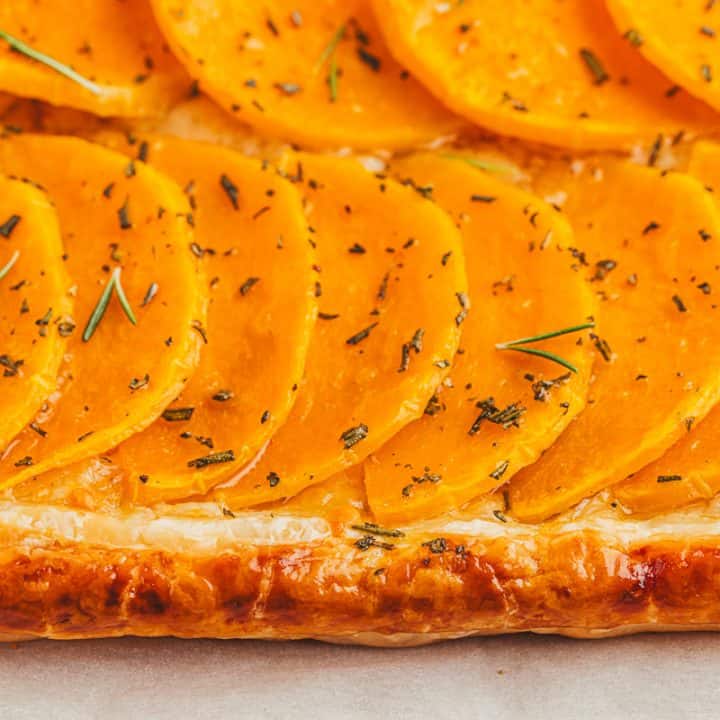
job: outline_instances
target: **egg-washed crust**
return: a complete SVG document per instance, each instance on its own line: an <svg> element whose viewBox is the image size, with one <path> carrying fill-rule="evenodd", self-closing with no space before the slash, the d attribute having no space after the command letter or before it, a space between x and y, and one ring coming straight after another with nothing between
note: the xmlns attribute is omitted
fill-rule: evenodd
<svg viewBox="0 0 720 720"><path fill-rule="evenodd" d="M720 539L715 518L696 518L691 512L664 522L632 523L620 519L584 520L530 526L508 525L436 538L426 534L408 533L393 550L357 548L357 533L322 532L330 526L320 518L299 519L278 525L279 518L254 512L239 518L191 520L165 516L133 520L85 514L45 506L8 506L0 512L0 640L23 640L41 637L70 639L127 635L234 638L316 638L330 641L378 645L411 645L467 635L526 631L555 633L578 637L595 637L651 630L707 629L720 625ZM234 525L266 528L270 541L229 540L226 530ZM162 526L162 539L146 543L139 539L143 532L156 534ZM212 550L200 538L226 538ZM141 531L116 531L124 523ZM448 531L463 525L449 520Z"/></svg>

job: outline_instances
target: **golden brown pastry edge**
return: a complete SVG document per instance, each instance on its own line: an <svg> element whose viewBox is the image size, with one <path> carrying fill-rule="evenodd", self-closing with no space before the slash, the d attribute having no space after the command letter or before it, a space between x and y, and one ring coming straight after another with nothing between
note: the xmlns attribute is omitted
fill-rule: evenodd
<svg viewBox="0 0 720 720"><path fill-rule="evenodd" d="M42 637L64 639L129 635L222 638L317 639L373 645L413 645L467 635L530 631L581 637L598 637L643 631L705 629L720 626L720 538L710 526L669 529L632 539L625 532L628 521L617 521L598 529L589 525L539 526L536 532L465 537L447 534L443 552L439 543L429 546L425 537L407 538L393 550L359 549L352 538L332 534L317 541L283 545L243 543L218 553L140 544L116 545L93 544L83 540L24 534L8 544L8 528L3 528L6 543L0 553L0 640L23 640Z"/></svg>

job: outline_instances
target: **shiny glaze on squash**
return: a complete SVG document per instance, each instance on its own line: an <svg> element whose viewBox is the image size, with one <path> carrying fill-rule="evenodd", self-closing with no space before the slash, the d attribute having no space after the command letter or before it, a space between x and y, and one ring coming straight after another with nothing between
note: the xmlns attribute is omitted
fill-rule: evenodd
<svg viewBox="0 0 720 720"><path fill-rule="evenodd" d="M0 176L0 293L0 395L2 399L2 411L0 415L0 451L29 423L44 401L54 392L68 334L73 324L72 316L73 304L68 292L70 283L62 261L63 249L57 217L51 203L43 192L29 184ZM46 316L50 310L52 323L38 325L37 320Z"/></svg>
<svg viewBox="0 0 720 720"><path fill-rule="evenodd" d="M297 394L294 389L301 381L316 313L314 254L298 192L292 184L279 176L273 167L224 148L186 140L140 135L128 143L125 135L101 135L97 140L137 156L140 147L145 161L177 182L191 200L195 232L194 251L199 257L210 297L206 331L207 343L203 348L200 363L185 389L156 422L121 445L113 459L127 473L134 498L140 503L174 500L206 492L224 476L236 472L256 454L285 421ZM195 466L191 463L231 450L232 461Z"/></svg>
<svg viewBox="0 0 720 720"><path fill-rule="evenodd" d="M0 29L66 66L70 66L84 77L100 86L97 94L41 63L11 49L7 43L0 39L0 89L24 97L37 98L53 104L85 110L101 116L136 116L159 115L190 90L190 81L181 66L167 48L146 0L73 0L69 2L54 0L12 0L0 4Z"/></svg>
<svg viewBox="0 0 720 720"><path fill-rule="evenodd" d="M720 18L720 6L713 2L693 0L604 0L620 34L633 39L638 51L669 78L697 98L720 110L720 40L717 36L717 29Z"/></svg>
<svg viewBox="0 0 720 720"><path fill-rule="evenodd" d="M443 102L466 118L500 134L577 149L625 148L637 142L652 142L658 134L719 128L718 114L677 87L668 93L673 83L642 58L630 42L615 29L602 0L511 0L505 1L469 0L459 3L432 3L425 0L372 0L375 11L391 52Z"/></svg>
<svg viewBox="0 0 720 720"><path fill-rule="evenodd" d="M461 348L452 365L447 382L442 384L426 407L423 417L407 426L367 460L364 466L368 501L375 516L381 523L400 524L449 511L507 481L521 468L537 459L584 407L592 360L585 332L551 339L534 347L551 350L578 368L577 375L546 359L494 348L497 343L586 323L594 311L593 297L583 277L572 269L574 238L568 222L545 202L461 161L422 154L392 164L393 175L411 180L416 187L431 189L431 197L455 219L462 233L469 286L469 313L463 325ZM504 422L487 418L489 407L507 411L514 418Z"/></svg>
<svg viewBox="0 0 720 720"><path fill-rule="evenodd" d="M296 405L254 468L213 495L231 509L293 496L302 489L362 460L408 423L422 414L429 398L445 375L458 344L463 306L457 298L467 292L461 238L450 219L433 204L389 178L367 172L357 161L300 154L288 160L287 171L305 194L312 240L317 246L317 290L320 313L310 348L305 379L299 386Z"/></svg>
<svg viewBox="0 0 720 720"><path fill-rule="evenodd" d="M152 0L157 20L174 51L203 89L240 120L253 126L258 132L313 147L391 148L412 146L459 129L462 122L442 106L395 62L384 43L367 0L273 0L239 3L234 0L212 0L200 3L183 0Z"/></svg>
<svg viewBox="0 0 720 720"><path fill-rule="evenodd" d="M75 138L19 135L0 139L0 171L28 178L46 188L58 214L65 250L64 262L72 284L75 326L68 339L67 355L56 392L41 413L7 447L0 462L0 486L6 487L50 469L107 451L154 420L178 394L197 365L202 338L206 300L190 247L193 237L188 218L189 206L178 187L155 171L120 154ZM111 297L105 315L88 341L83 341L84 329L115 268L122 268L121 280L138 323L132 326L116 297ZM47 318L47 331L53 330L54 315ZM156 296L148 300L148 291L156 283Z"/></svg>
<svg viewBox="0 0 720 720"><path fill-rule="evenodd" d="M597 357L587 407L536 464L524 469L510 481L511 511L522 520L540 521L629 476L661 455L720 400L720 321L714 300L697 287L701 281L715 282L720 268L720 252L715 239L720 238L720 216L710 195L696 179L677 173L668 173L611 159L589 159L584 162L551 164L535 181L541 192L561 191L568 196L563 207L575 231L578 269L590 281L598 299L596 338Z"/></svg>
<svg viewBox="0 0 720 720"><path fill-rule="evenodd" d="M717 448L720 435L720 407L715 406L701 423L693 423L688 427L689 432L676 443L661 457L615 488L615 496L627 507L635 512L653 513L671 510L697 500L712 498L720 489L720 453ZM712 191L712 196L719 205L718 194L720 190L720 145L703 141L694 146L687 171ZM718 283L708 281L707 277L698 278L697 289L711 297L715 294Z"/></svg>

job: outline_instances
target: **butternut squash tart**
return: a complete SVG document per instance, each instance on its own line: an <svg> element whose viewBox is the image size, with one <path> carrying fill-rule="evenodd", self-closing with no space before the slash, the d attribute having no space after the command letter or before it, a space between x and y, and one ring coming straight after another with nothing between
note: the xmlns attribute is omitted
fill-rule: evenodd
<svg viewBox="0 0 720 720"><path fill-rule="evenodd" d="M506 4L400 0L245 3L154 0L153 6L174 51L225 111L197 90L158 119L116 121L0 94L0 389L0 640L155 635L275 638L311 637L350 643L406 645L481 633L530 631L596 637L648 630L720 629L720 501L715 442L720 382L715 275L720 271L719 146L686 138L717 126L717 115L649 64L637 34L617 32L602 0L512 0ZM48 25L57 7L40 0L12 55L0 50L0 77L18 91L101 113L163 111L172 62L133 87L127 105L80 104L88 84L105 79L120 88L157 40L151 22L132 35L124 21L148 15L150 5L131 0L98 0L70 29ZM451 148L444 134L458 123L390 58L405 62L442 102L495 131L561 145L560 153L466 129ZM114 47L92 53L76 40L89 22ZM632 146L632 155L573 156L566 148ZM334 153L318 155L286 150L297 141ZM417 155L390 152L428 139L430 147ZM121 5L129 12L111 28L104 20ZM345 144L377 150L351 158ZM50 135L76 132L94 142Z"/></svg>

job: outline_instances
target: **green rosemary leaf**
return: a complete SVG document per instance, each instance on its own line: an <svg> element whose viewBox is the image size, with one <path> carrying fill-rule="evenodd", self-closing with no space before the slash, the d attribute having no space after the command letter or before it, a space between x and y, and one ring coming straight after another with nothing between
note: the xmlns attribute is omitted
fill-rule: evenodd
<svg viewBox="0 0 720 720"><path fill-rule="evenodd" d="M0 267L0 280L2 280L10 271L16 263L20 255L20 251L16 250L13 254L10 259L4 266Z"/></svg>
<svg viewBox="0 0 720 720"><path fill-rule="evenodd" d="M324 49L319 58L314 68L314 73L317 73L331 57L340 41L344 36L346 29L346 25L342 24L336 31L331 38L328 44Z"/></svg>
<svg viewBox="0 0 720 720"><path fill-rule="evenodd" d="M113 275L115 276L115 290L123 310L130 321L133 325L137 325L137 320L126 296L121 281L121 267L119 266L114 269Z"/></svg>
<svg viewBox="0 0 720 720"><path fill-rule="evenodd" d="M497 344L496 348L501 350L513 348L512 346L529 344L556 337L577 332L582 330L595 328L595 322L588 322L582 324L544 333L529 337L522 338Z"/></svg>
<svg viewBox="0 0 720 720"><path fill-rule="evenodd" d="M456 160L464 162L473 167L491 173L499 175L506 175L515 176L518 172L517 168L511 164L507 163L493 161L483 160L479 158L468 156L452 154L443 154L442 157L446 159Z"/></svg>
<svg viewBox="0 0 720 720"><path fill-rule="evenodd" d="M114 288L116 275L113 273L106 285L93 311L83 332L82 338L83 342L88 342L91 338L105 314Z"/></svg>
<svg viewBox="0 0 720 720"><path fill-rule="evenodd" d="M137 321L128 300L122 287L120 277L121 271L121 267L117 266L114 270L99 299L89 319L82 336L83 342L88 342L91 338L105 314L114 290L117 295L124 312L132 324L136 325Z"/></svg>
<svg viewBox="0 0 720 720"><path fill-rule="evenodd" d="M101 86L78 73L70 67L47 55L29 46L19 39L0 29L0 40L4 40L13 50L29 58L41 63L67 78L78 84L95 95L102 95L104 91Z"/></svg>
<svg viewBox="0 0 720 720"><path fill-rule="evenodd" d="M501 350L511 350L540 357L554 362L564 367L574 373L578 373L577 368L568 361L557 355L548 351L534 348L516 345L510 345L503 347L495 346Z"/></svg>

